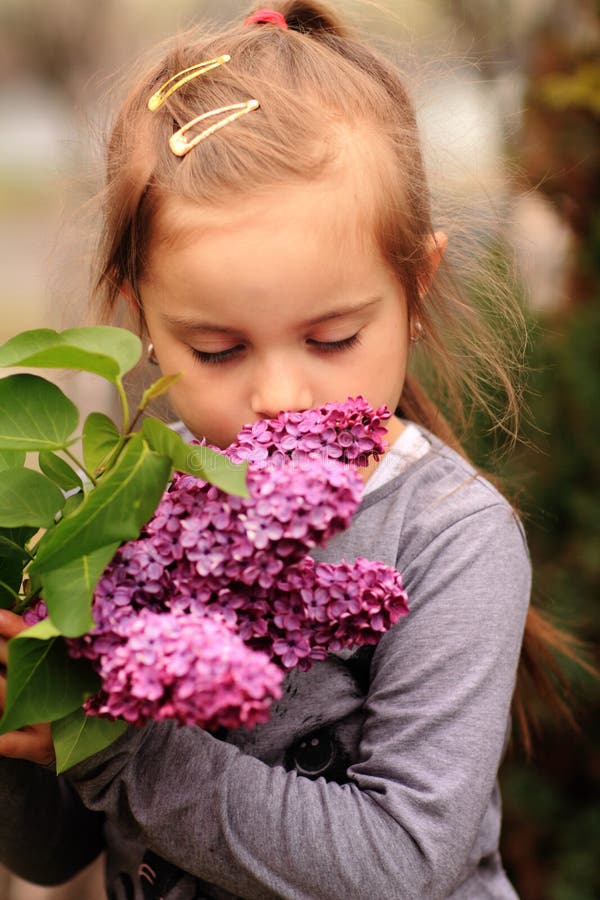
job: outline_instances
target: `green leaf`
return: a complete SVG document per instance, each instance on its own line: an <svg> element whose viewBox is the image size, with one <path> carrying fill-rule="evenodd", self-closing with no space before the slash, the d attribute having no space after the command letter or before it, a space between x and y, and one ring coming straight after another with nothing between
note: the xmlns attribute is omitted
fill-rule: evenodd
<svg viewBox="0 0 600 900"><path fill-rule="evenodd" d="M87 716L83 709L79 708L67 716L52 723L52 737L55 750L57 775L63 772L114 742L128 727L128 723L120 719L112 720L96 716Z"/></svg>
<svg viewBox="0 0 600 900"><path fill-rule="evenodd" d="M77 637L92 629L94 624L91 614L91 606L93 591L102 573L116 552L119 544L114 543L85 556L79 557L63 567L46 572L41 575L42 591L52 622L65 637Z"/></svg>
<svg viewBox="0 0 600 900"><path fill-rule="evenodd" d="M152 515L167 483L171 469L170 459L150 451L139 433L130 440L115 466L100 481L97 487L88 494L78 509L44 536L39 544L36 559L29 570L39 574L60 568L80 557L113 543L137 538L142 527Z"/></svg>
<svg viewBox="0 0 600 900"><path fill-rule="evenodd" d="M0 366L14 366L24 364L22 361L29 358L33 355L48 348L56 343L57 332L51 329L36 329L17 334L0 347Z"/></svg>
<svg viewBox="0 0 600 900"><path fill-rule="evenodd" d="M109 417L102 413L94 412L87 416L83 429L82 440L84 460L86 468L89 473L94 474L109 457L121 440L121 435L116 425Z"/></svg>
<svg viewBox="0 0 600 900"><path fill-rule="evenodd" d="M27 560L31 556L25 548L27 543L36 532L37 527L24 527L22 528L0 528L0 558L12 558L20 560Z"/></svg>
<svg viewBox="0 0 600 900"><path fill-rule="evenodd" d="M99 689L100 681L88 660L73 659L68 655L66 645L50 621L45 620L24 631L8 642L8 654L7 693L4 714L0 723L0 734L15 730L31 724L54 721L68 714L81 705L86 698Z"/></svg>
<svg viewBox="0 0 600 900"><path fill-rule="evenodd" d="M135 335L123 329L106 326L67 329L60 333L50 329L40 329L24 332L7 341L0 349L0 366L21 366L69 368L91 372L102 376L116 384L120 379L121 375L133 368L141 354L141 342Z"/></svg>
<svg viewBox="0 0 600 900"><path fill-rule="evenodd" d="M67 491L82 487L82 482L76 471L60 457L50 451L40 451L39 456L39 463L41 471L53 482L60 488Z"/></svg>
<svg viewBox="0 0 600 900"><path fill-rule="evenodd" d="M25 451L21 450L12 450L0 449L0 472L6 469L21 467L24 465L26 456Z"/></svg>
<svg viewBox="0 0 600 900"><path fill-rule="evenodd" d="M178 471L188 473L212 483L226 492L243 496L248 496L246 481L247 464L235 464L222 454L204 446L187 444L176 432L157 419L150 417L144 420L142 431L151 448L160 453L171 458L174 468Z"/></svg>
<svg viewBox="0 0 600 900"><path fill-rule="evenodd" d="M234 463L222 454L214 451L209 448L197 445L188 445L191 452L188 457L188 472L209 482L228 493L248 498L249 494L246 482L248 463Z"/></svg>
<svg viewBox="0 0 600 900"><path fill-rule="evenodd" d="M30 558L30 554L24 548L27 542L36 532L37 528L16 528L14 529L0 529L0 608L12 608L15 601L14 593L19 591L23 577L23 569Z"/></svg>
<svg viewBox="0 0 600 900"><path fill-rule="evenodd" d="M61 449L68 445L70 437L77 425L79 418L77 408L56 385L41 377L28 374L19 374L0 379L0 449L33 450L52 450Z"/></svg>
<svg viewBox="0 0 600 900"><path fill-rule="evenodd" d="M117 361L102 353L90 351L74 345L70 345L62 339L62 335L49 329L41 329L20 334L10 340L0 348L0 366L25 366L47 368L67 368L86 371L105 377L112 382L116 381L119 375L119 367Z"/></svg>
<svg viewBox="0 0 600 900"><path fill-rule="evenodd" d="M19 634L12 640L23 639L34 639L40 641L47 641L60 636L60 633L50 619L47 618L40 621Z"/></svg>
<svg viewBox="0 0 600 900"><path fill-rule="evenodd" d="M140 409L145 409L149 402L159 396L167 392L173 384L181 378L182 373L175 373L177 374L164 375L155 382L143 393L140 405Z"/></svg>
<svg viewBox="0 0 600 900"><path fill-rule="evenodd" d="M18 559L12 558L0 558L0 608L11 609L16 599L14 594L18 592L21 586L23 571L22 563Z"/></svg>
<svg viewBox="0 0 600 900"><path fill-rule="evenodd" d="M9 527L31 526L48 528L54 524L55 515L64 506L65 498L61 491L45 476L33 470L26 468L0 471L0 526Z"/></svg>
<svg viewBox="0 0 600 900"><path fill-rule="evenodd" d="M87 327L72 328L62 332L62 337L68 344L83 348L91 352L102 353L109 356L117 362L119 375L123 375L132 369L139 361L142 351L142 345L140 339L134 334L126 329L110 326L91 326Z"/></svg>
<svg viewBox="0 0 600 900"><path fill-rule="evenodd" d="M85 498L85 494L83 490L80 490L75 493L70 494L66 499L62 511L61 519L63 519L77 510Z"/></svg>

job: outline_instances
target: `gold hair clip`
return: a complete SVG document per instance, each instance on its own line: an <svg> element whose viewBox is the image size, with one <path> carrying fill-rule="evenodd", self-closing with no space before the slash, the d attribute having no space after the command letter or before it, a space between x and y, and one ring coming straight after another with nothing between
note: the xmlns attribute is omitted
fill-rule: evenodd
<svg viewBox="0 0 600 900"><path fill-rule="evenodd" d="M169 144L171 150L177 157L183 157L200 142L220 129L253 110L257 109L260 104L255 98L242 103L238 103L211 110L196 117L186 124L171 136ZM235 111L207 128L190 140L186 139L186 133L198 123L210 117L231 111Z"/></svg>
<svg viewBox="0 0 600 900"><path fill-rule="evenodd" d="M194 65L182 70L163 83L155 93L148 100L148 109L154 111L160 107L165 101L170 96L182 86L197 77L225 63L229 62L231 58L229 54L224 55Z"/></svg>

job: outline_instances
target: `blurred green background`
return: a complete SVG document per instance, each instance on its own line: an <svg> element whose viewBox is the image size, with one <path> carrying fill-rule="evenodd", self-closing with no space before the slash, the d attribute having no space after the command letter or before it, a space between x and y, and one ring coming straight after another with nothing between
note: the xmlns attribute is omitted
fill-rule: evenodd
<svg viewBox="0 0 600 900"><path fill-rule="evenodd" d="M600 627L597 611L600 558L600 403L600 8L593 0L411 0L338 2L404 66L418 112L432 188L443 226L442 210L453 209L477 227L494 269L521 293L529 323L527 411L517 451L495 463L518 501L527 529L535 568L535 595L545 608L589 643L596 660ZM127 70L127 60L175 30L202 17L225 19L241 15L247 6L231 0L170 0L166 5L132 0L0 0L0 244L2 255L0 342L26 327L61 327L85 321L88 266L94 215L85 202L99 186L101 140L111 112L106 99L111 72ZM597 681L571 666L580 731L574 732L542 711L543 728L530 763L513 750L503 767L504 820L503 855L511 878L523 900L596 900L600 896L599 693ZM0 872L0 900L101 899L98 866L64 889L36 889ZM111 410L112 399L99 382L67 378L67 389L81 405ZM477 461L486 459L492 443L482 420L468 447Z"/></svg>

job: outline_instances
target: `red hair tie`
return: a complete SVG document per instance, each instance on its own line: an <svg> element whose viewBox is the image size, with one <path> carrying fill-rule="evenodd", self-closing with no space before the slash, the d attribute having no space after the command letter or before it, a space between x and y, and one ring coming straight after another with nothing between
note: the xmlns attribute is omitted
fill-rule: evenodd
<svg viewBox="0 0 600 900"><path fill-rule="evenodd" d="M285 30L288 29L288 25L284 16L279 12L268 9L261 9L253 13L245 19L243 23L244 25L253 24L273 24L278 26Z"/></svg>

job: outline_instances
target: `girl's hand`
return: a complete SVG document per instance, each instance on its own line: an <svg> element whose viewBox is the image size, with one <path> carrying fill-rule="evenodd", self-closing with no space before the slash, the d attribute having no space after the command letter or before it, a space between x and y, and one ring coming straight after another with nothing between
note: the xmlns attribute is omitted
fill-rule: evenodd
<svg viewBox="0 0 600 900"><path fill-rule="evenodd" d="M51 764L55 758L54 750L51 738L51 729L48 723L25 726L20 729L0 736L0 756L24 759L43 765ZM7 610L0 609L0 712L4 711L6 692L6 668L8 660L7 648L8 640L26 628L21 617Z"/></svg>

